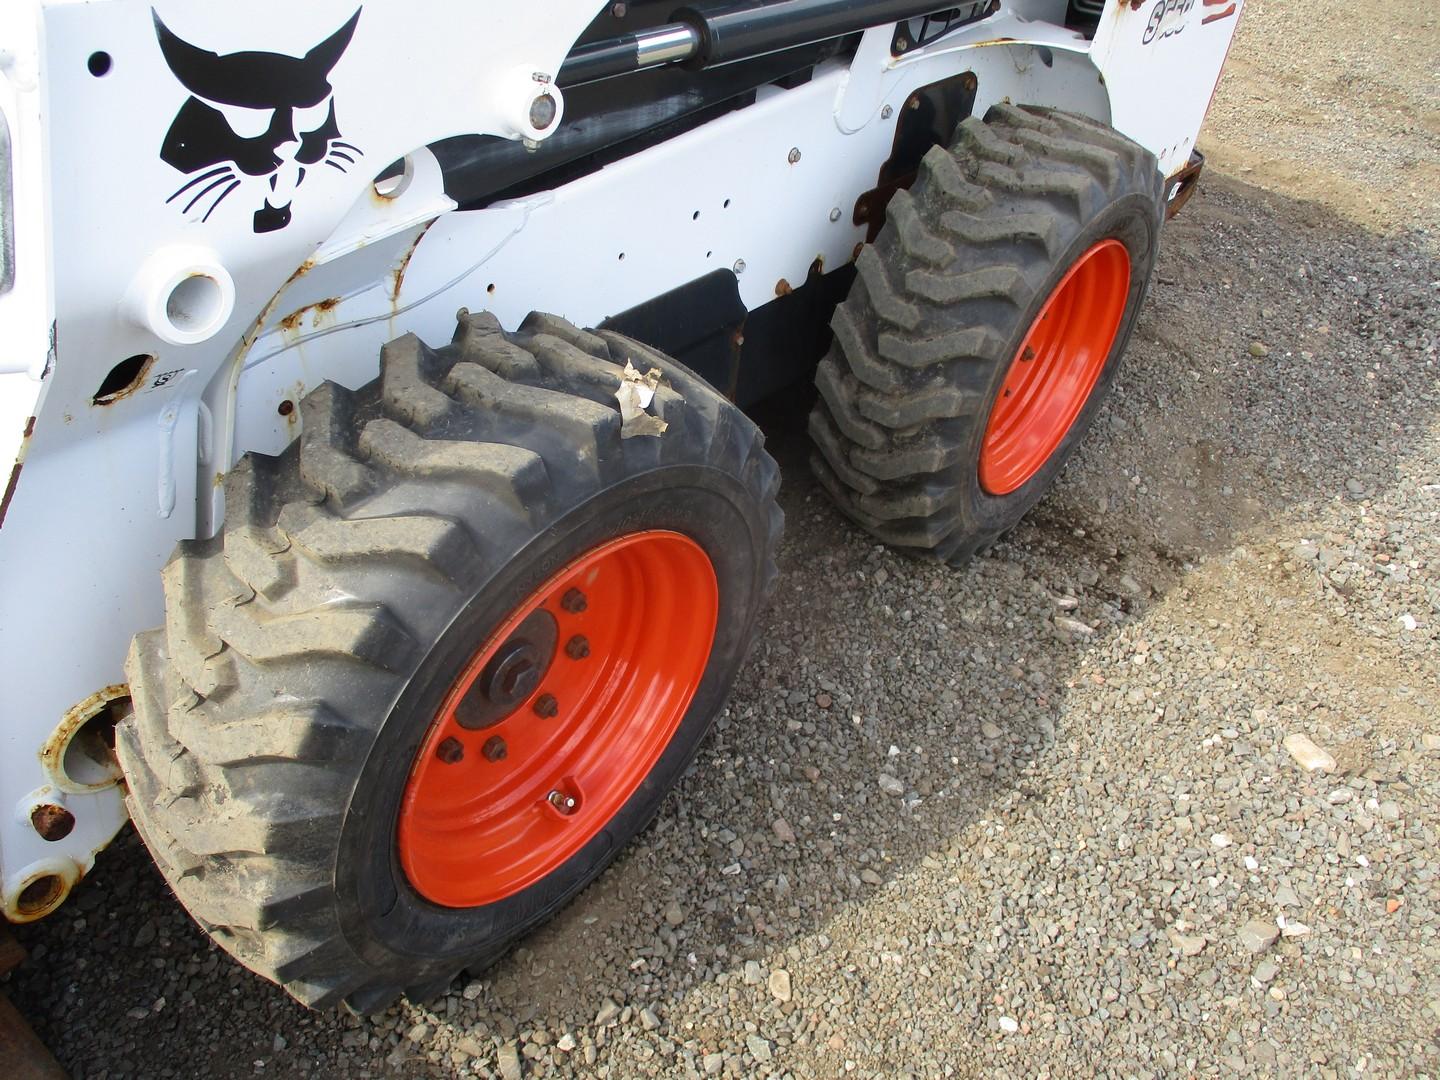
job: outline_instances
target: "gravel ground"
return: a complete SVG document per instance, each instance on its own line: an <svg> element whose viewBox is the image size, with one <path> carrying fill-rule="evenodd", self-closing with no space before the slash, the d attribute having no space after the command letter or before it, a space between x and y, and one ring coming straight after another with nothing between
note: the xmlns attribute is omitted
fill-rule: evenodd
<svg viewBox="0 0 1440 1080"><path fill-rule="evenodd" d="M1435 363L1440 256L1426 217L1383 220L1347 181L1369 128L1328 122L1316 163L1326 204L1293 200L1284 169L1213 174L1167 234L1157 281L1112 405L1054 494L1012 535L963 573L896 558L841 522L806 474L799 402L766 419L787 474L785 580L753 659L696 767L650 832L572 907L501 966L425 1008L405 1004L373 1020L308 1013L210 947L173 900L129 833L109 852L60 916L19 932L33 959L7 989L67 1067L81 1076L669 1076L1440 1075L1440 820L1440 381ZM1368 4L1370 38L1336 46L1351 4L1253 2L1207 144L1219 160L1265 144L1294 162L1303 146L1280 105L1247 112L1275 71L1306 85L1339 63L1355 77L1423 12ZM1383 77L1393 90L1405 62L1423 79L1405 91L1422 120L1360 173L1387 200L1411 174L1435 203L1434 18Z"/></svg>
<svg viewBox="0 0 1440 1080"><path fill-rule="evenodd" d="M1352 0L1248 0L1223 83L1208 120L1209 139L1201 141L1215 169L1303 199L1316 200L1369 230L1391 232L1440 219L1440 4L1362 4Z"/></svg>

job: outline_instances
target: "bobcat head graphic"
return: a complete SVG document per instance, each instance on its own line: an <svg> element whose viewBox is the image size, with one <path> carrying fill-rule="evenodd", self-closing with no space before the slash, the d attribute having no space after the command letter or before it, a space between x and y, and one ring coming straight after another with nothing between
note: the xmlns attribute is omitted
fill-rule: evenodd
<svg viewBox="0 0 1440 1080"><path fill-rule="evenodd" d="M167 66L190 94L171 123L160 150L160 159L191 178L166 201L179 204L183 212L205 222L222 202L251 178L262 180L263 204L253 211L253 230L260 234L284 228L291 221L291 200L310 168L323 165L345 172L363 152L340 138L329 75L350 42L361 13L361 8L340 28L301 57L254 51L218 55L186 42L170 30L152 9L156 34Z"/></svg>

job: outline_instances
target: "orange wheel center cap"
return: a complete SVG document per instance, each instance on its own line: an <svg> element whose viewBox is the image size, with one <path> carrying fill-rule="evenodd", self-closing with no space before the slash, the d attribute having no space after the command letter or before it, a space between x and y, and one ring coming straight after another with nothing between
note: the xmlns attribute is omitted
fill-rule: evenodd
<svg viewBox="0 0 1440 1080"><path fill-rule="evenodd" d="M1030 327L1013 360L991 412L980 455L979 478L983 490L1000 497L1020 488L1038 473L1067 435L1103 372L1117 337L1128 299L1132 265L1127 247L1114 238L1099 241L1080 256L1058 283Z"/></svg>
<svg viewBox="0 0 1440 1080"><path fill-rule="evenodd" d="M647 530L607 542L566 566L526 600L474 654L452 686L413 764L401 805L397 833L400 862L412 886L424 897L446 907L470 907L493 903L536 883L577 853L614 817L654 768L677 731L707 668L718 618L718 587L712 563L696 542L676 532Z"/></svg>

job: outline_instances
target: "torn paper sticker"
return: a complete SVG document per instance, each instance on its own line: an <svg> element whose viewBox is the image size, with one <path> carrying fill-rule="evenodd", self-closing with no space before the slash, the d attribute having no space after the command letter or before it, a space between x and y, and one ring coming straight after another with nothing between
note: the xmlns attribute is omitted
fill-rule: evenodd
<svg viewBox="0 0 1440 1080"><path fill-rule="evenodd" d="M622 415L621 437L626 438L642 435L659 436L667 430L668 423L646 412L652 402L661 377L661 370L653 368L643 376L627 358L620 385L615 394Z"/></svg>

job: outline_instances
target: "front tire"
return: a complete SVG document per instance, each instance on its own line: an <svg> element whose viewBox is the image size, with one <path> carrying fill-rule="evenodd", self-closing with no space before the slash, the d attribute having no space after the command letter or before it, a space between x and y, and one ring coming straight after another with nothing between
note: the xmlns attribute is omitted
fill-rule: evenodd
<svg viewBox="0 0 1440 1080"><path fill-rule="evenodd" d="M421 999L443 989L460 970L486 965L581 890L650 819L688 764L730 689L775 576L778 471L754 425L687 368L619 335L587 333L551 316L531 316L517 334L504 334L490 315L462 316L453 344L432 352L411 335L385 346L379 378L354 394L327 383L303 399L304 433L280 458L246 455L226 478L227 523L217 538L183 543L165 570L166 627L137 636L127 665L136 711L117 734L132 818L177 895L201 925L239 960L311 1006L377 1011L403 992ZM615 399L627 361L662 377L644 435L624 426Z"/></svg>
<svg viewBox="0 0 1440 1080"><path fill-rule="evenodd" d="M1155 261L1162 214L1163 181L1153 155L1107 126L1057 110L999 105L962 122L955 145L929 151L913 189L896 191L877 242L861 250L855 287L833 316L834 345L817 370L818 402L810 418L814 472L842 511L888 545L958 565L1018 522L1049 488L1104 401L1145 295Z"/></svg>

